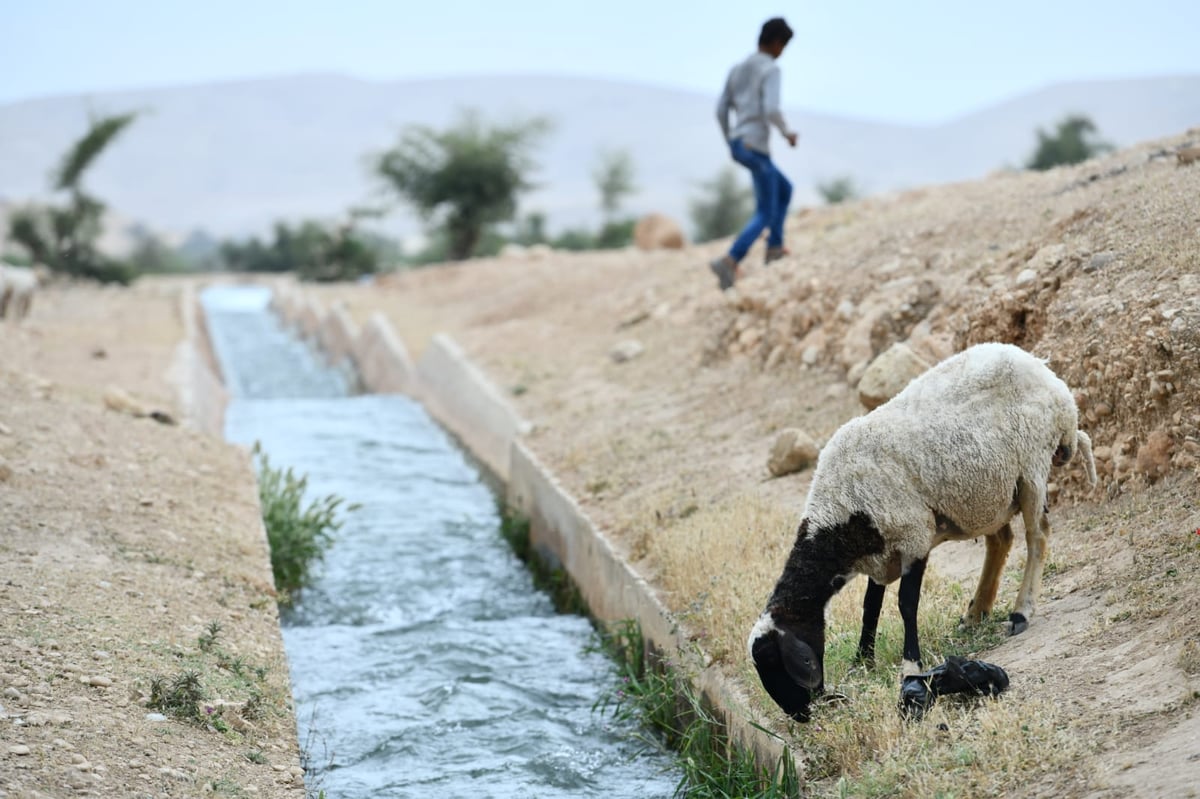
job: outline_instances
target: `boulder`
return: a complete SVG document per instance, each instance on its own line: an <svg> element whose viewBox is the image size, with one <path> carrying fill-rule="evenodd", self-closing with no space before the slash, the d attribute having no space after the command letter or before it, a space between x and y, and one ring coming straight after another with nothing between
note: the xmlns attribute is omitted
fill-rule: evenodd
<svg viewBox="0 0 1200 799"><path fill-rule="evenodd" d="M634 241L637 247L642 250L673 249L682 249L685 244L684 234L679 224L669 217L658 213L651 213L639 219L634 228Z"/></svg>
<svg viewBox="0 0 1200 799"><path fill-rule="evenodd" d="M799 471L816 462L819 454L819 448L813 439L805 432L797 428L787 428L780 433L773 446L768 461L768 469L773 476L781 476Z"/></svg>
<svg viewBox="0 0 1200 799"><path fill-rule="evenodd" d="M857 385L860 401L868 410L872 410L886 402L905 388L911 381L929 368L930 364L923 359L904 343L896 343L873 360L864 372Z"/></svg>

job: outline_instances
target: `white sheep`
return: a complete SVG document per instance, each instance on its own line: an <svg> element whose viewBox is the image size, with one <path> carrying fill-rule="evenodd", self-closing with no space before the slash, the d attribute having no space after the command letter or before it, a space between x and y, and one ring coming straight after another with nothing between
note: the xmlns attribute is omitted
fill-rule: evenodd
<svg viewBox="0 0 1200 799"><path fill-rule="evenodd" d="M825 607L831 597L857 573L868 576L858 657L873 660L876 627L886 584L900 579L899 606L904 625L904 673L921 670L916 621L921 582L929 551L944 541L986 537L987 550L979 584L964 621L976 624L991 611L1013 536L1010 522L1019 511L1023 516L1028 551L1024 576L1010 620L1012 635L1025 630L1037 602L1050 528L1045 507L1050 466L1066 464L1078 446L1091 484L1097 482L1089 437L1078 427L1078 412L1070 389L1039 359L1010 344L981 344L955 355L921 375L888 403L841 426L820 454L796 541L766 609L749 635L749 651L768 694L794 719L807 720L810 697L823 690Z"/></svg>
<svg viewBox="0 0 1200 799"><path fill-rule="evenodd" d="M18 321L26 317L31 309L33 297L39 282L34 270L5 263L0 263L0 319L11 318Z"/></svg>

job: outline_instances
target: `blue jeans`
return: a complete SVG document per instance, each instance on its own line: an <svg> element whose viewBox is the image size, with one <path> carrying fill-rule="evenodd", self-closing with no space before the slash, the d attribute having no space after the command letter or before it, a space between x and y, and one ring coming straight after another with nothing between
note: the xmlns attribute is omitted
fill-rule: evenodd
<svg viewBox="0 0 1200 799"><path fill-rule="evenodd" d="M734 261L740 262L765 229L769 230L767 246L771 248L782 247L784 222L792 194L792 185L773 163L768 155L746 147L740 139L734 139L730 144L732 158L751 172L756 202L756 211L732 245L729 254Z"/></svg>

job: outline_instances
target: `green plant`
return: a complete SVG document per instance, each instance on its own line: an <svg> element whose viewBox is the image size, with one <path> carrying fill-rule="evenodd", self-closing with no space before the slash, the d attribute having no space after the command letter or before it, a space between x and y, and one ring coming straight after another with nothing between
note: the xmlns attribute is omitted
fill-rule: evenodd
<svg viewBox="0 0 1200 799"><path fill-rule="evenodd" d="M147 706L162 711L165 715L188 720L201 720L200 703L207 697L198 671L184 671L169 680L158 675L151 680L150 695Z"/></svg>
<svg viewBox="0 0 1200 799"><path fill-rule="evenodd" d="M786 747L774 769L759 764L753 754L739 746L729 737L725 723L704 699L697 695L687 680L669 661L649 656L646 644L636 621L627 620L611 626L601 637L603 645L617 663L620 682L612 692L600 700L594 709L620 719L641 722L660 736L662 744L674 751L676 762L684 774L676 788L676 796L709 798L742 797L761 799L799 796L801 784L796 764Z"/></svg>
<svg viewBox="0 0 1200 799"><path fill-rule="evenodd" d="M689 211L697 242L704 242L728 236L738 231L750 216L753 208L753 192L745 185L737 171L732 167L725 167L711 180L700 185L701 194L690 202Z"/></svg>
<svg viewBox="0 0 1200 799"><path fill-rule="evenodd" d="M220 622L213 619L209 624L203 633L198 637L198 646L202 652L208 652L212 650L222 629Z"/></svg>
<svg viewBox="0 0 1200 799"><path fill-rule="evenodd" d="M404 131L397 145L377 158L374 167L378 176L427 220L446 233L449 260L462 260L474 254L486 229L492 225L512 219L516 212L518 196L533 187L527 176L535 165L528 152L549 128L548 122L541 118L519 121L506 126L485 126L476 112L466 111L454 127L440 131L424 126L411 126Z"/></svg>
<svg viewBox="0 0 1200 799"><path fill-rule="evenodd" d="M1036 132L1038 142L1036 148L1026 164L1029 169L1043 171L1061 165L1075 164L1112 150L1112 145L1093 137L1098 132L1095 124L1087 115L1073 114L1066 117L1059 122L1054 133L1050 134L1039 128Z"/></svg>
<svg viewBox="0 0 1200 799"><path fill-rule="evenodd" d="M827 205L833 205L855 199L859 196L859 191L851 177L846 175L816 184L817 191Z"/></svg>
<svg viewBox="0 0 1200 799"><path fill-rule="evenodd" d="M502 508L500 532L518 559L524 563L532 575L535 586L549 594L557 610L562 613L575 613L587 616L588 608L577 587L560 563L552 562L539 553L531 543L529 519Z"/></svg>
<svg viewBox="0 0 1200 799"><path fill-rule="evenodd" d="M632 157L626 149L600 152L596 166L593 171L592 176L600 196L600 205L606 221L610 224L626 197L638 191L634 178L635 171Z"/></svg>
<svg viewBox="0 0 1200 799"><path fill-rule="evenodd" d="M83 175L95 159L136 119L136 112L93 119L84 135L66 152L52 177L52 189L68 195L66 205L41 207L31 206L15 210L10 218L8 236L26 250L30 259L56 272L108 282L129 283L136 275L131 265L101 254L96 245L102 231L101 219L105 210L105 204L86 193L82 186Z"/></svg>
<svg viewBox="0 0 1200 799"><path fill-rule="evenodd" d="M257 444L253 450L259 461L259 492L264 524L267 532L274 580L281 604L290 604L298 591L310 584L313 565L323 558L325 549L333 542L333 534L343 525L337 514L345 500L332 494L312 500L306 507L304 502L307 485L307 476L297 476L291 468L283 470L272 467L266 454ZM348 505L346 511L356 510L359 506Z"/></svg>

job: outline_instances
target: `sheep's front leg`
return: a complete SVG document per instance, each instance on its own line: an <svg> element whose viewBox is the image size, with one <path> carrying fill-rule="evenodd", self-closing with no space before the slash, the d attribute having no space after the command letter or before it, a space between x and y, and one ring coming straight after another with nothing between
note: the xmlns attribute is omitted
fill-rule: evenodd
<svg viewBox="0 0 1200 799"><path fill-rule="evenodd" d="M863 663L870 667L874 665L876 634L886 587L885 585L879 584L868 578L863 602L862 625L861 635L856 657L856 661Z"/></svg>
<svg viewBox="0 0 1200 799"><path fill-rule="evenodd" d="M920 559L912 562L908 570L901 578L899 590L899 609L904 625L904 637L902 675L917 674L922 670L917 625L917 617L920 593L926 563L926 559Z"/></svg>
<svg viewBox="0 0 1200 799"><path fill-rule="evenodd" d="M1013 542L1014 537L1011 525L1005 524L1002 528L992 535L985 537L986 553L976 592L970 603L964 622L968 625L978 624L992 611L997 594L1001 575Z"/></svg>
<svg viewBox="0 0 1200 799"><path fill-rule="evenodd" d="M1050 522L1043 506L1044 499L1038 496L1035 503L1026 502L1022 497L1022 510L1026 530L1027 556L1022 583L1018 593L1015 608L1010 617L1011 628L1010 634L1015 635L1025 631L1035 609L1040 592L1044 566L1048 551L1048 542L1050 534Z"/></svg>

